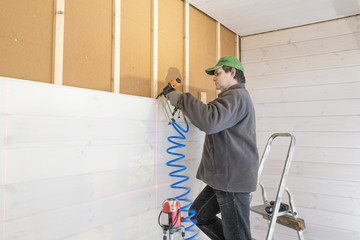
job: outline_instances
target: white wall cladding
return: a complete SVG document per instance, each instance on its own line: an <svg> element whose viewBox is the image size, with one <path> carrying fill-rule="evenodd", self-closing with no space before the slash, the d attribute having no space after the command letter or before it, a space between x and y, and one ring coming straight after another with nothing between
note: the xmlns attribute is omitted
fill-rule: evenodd
<svg viewBox="0 0 360 240"><path fill-rule="evenodd" d="M242 53L241 57L244 64L248 88L251 94L256 108L258 141L259 149L262 153L267 139L272 132L291 132L297 139L297 145L287 185L293 193L300 217L305 218L307 229L303 232L306 240L325 239L329 240L348 239L360 239L360 87L360 16L346 18L312 25L245 37L241 41ZM277 181L281 164L285 158L285 142L280 142L270 157L263 174L264 182L270 184L269 194L275 196L275 187L273 183ZM267 223L260 217L252 214L252 229L255 239L264 239ZM296 231L277 225L275 231L276 239L297 239ZM254 202L261 202L260 194L256 193Z"/></svg>
<svg viewBox="0 0 360 240"><path fill-rule="evenodd" d="M171 169L164 164L173 157L166 154L166 148L171 146L166 137L177 133L168 124L157 102L153 99L19 80L0 77L0 240L41 240L64 239L68 240L157 239L162 238L162 232L156 221L164 199L183 193L169 189L169 184L175 180L167 176ZM192 178L186 185L191 187L195 196L201 189L203 183L193 179L201 153L204 135L192 125L187 135L187 148L180 151L186 153L185 165L189 167L188 175Z"/></svg>

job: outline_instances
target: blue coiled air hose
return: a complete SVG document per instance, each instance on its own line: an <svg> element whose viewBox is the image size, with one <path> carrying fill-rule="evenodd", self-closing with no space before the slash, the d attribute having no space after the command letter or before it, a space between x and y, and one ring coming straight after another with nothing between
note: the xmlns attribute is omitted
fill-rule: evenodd
<svg viewBox="0 0 360 240"><path fill-rule="evenodd" d="M189 180L188 176L179 174L187 169L185 165L175 164L175 163L185 158L185 154L175 152L173 151L177 149L186 147L186 145L178 142L178 140L186 140L184 133L187 133L189 130L189 125L185 117L184 117L186 128L182 128L179 124L172 120L172 125L179 135L180 136L172 136L168 137L168 141L174 145L167 149L167 153L176 157L176 158L167 162L166 165L177 169L169 173L169 176L181 179L170 186L171 188L185 190L185 193L175 197L179 202L186 202L187 205L181 206L181 212L187 212L188 216L184 218L184 221L187 225L184 230L195 234L190 237L185 239L188 240L193 239L199 234L192 228L197 224L190 219L196 214L196 211L191 209L190 208L193 202L185 197L191 192L190 188L180 185Z"/></svg>

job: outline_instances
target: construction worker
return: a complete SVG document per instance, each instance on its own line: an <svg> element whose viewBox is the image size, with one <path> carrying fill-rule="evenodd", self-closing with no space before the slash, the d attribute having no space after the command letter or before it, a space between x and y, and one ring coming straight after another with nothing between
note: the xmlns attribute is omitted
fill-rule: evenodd
<svg viewBox="0 0 360 240"><path fill-rule="evenodd" d="M238 59L232 56L228 56L220 59L214 67L204 70L209 75L214 75L213 80L217 90L221 91L217 98L206 105L189 93L182 93L178 91L170 92L167 96L171 104L181 110L195 126L206 133L202 156L196 177L207 184L191 206L197 213L192 219L197 225L210 239L243 240L251 240L250 222L249 218L250 212L250 193L256 191L258 166L258 152L256 144L255 114L252 102L249 94L245 87L244 68ZM221 218L217 217L220 212Z"/></svg>

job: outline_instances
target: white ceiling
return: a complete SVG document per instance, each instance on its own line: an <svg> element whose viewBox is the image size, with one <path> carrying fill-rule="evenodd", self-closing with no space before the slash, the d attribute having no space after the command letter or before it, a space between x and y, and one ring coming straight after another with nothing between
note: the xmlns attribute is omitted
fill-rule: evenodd
<svg viewBox="0 0 360 240"><path fill-rule="evenodd" d="M243 36L276 30L324 21L359 14L360 12L360 0L185 0L190 4L208 15L219 22L226 27L241 36Z"/></svg>

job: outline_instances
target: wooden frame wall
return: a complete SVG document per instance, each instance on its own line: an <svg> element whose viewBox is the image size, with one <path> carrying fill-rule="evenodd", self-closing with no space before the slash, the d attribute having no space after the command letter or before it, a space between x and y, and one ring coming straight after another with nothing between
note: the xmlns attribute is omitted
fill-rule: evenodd
<svg viewBox="0 0 360 240"><path fill-rule="evenodd" d="M52 48L52 56L48 63L53 66L49 70L48 81L58 85L65 85L77 87L91 88L97 90L108 91L148 97L153 97L157 96L160 84L163 85L165 68L170 67L163 64L165 59L160 59L159 30L159 19L164 13L163 9L160 17L159 6L164 7L164 3L157 0L152 0L149 4L146 0L139 3L145 5L140 15L143 15L143 19L136 19L130 16L137 11L130 11L132 3L116 0L106 0L106 6L98 12L95 10L99 3L95 0L90 2L88 8L80 9L82 2L75 4L69 1L67 5L64 0L53 0L51 8L53 8L53 31L49 32ZM169 5L174 7L183 6L182 20L173 27L182 28L182 54L180 62L172 62L167 65L176 65L181 75L183 86L180 90L188 92L194 83L190 78L190 58L191 53L190 32L191 25L199 24L196 19L190 19L190 8L194 8L188 2L179 0L168 0L173 2ZM205 33L212 32L216 33L216 40L210 35L200 41L216 41L216 48L207 51L213 51L216 56L212 62L216 62L222 55L221 47L223 43L221 37L222 25L217 21L214 30L211 25ZM101 25L97 25L93 34L90 28L84 30L84 19L77 19L86 16L97 24L97 18L101 19ZM234 55L238 57L238 36L234 33L236 50ZM20 77L24 79L41 81L35 77ZM196 88L200 92L207 92L198 84ZM85 15L88 10L99 15ZM164 27L169 31L172 21ZM17 75L11 76L11 70L10 75L4 72L4 76L13 77L18 77ZM180 48L177 38L174 48ZM146 33L136 36L131 35L144 31ZM145 59L143 64L134 58ZM15 48L8 52L20 51L20 48ZM22 65L29 66L27 58ZM98 71L93 67L102 64ZM178 59L180 54L176 53L173 58ZM207 81L205 75L203 80L200 74L200 81ZM106 14L111 7L113 14ZM125 34L131 41L124 41ZM209 55L197 60L209 59ZM94 35L103 37L96 40ZM179 19L179 11L174 11ZM134 55L132 60L126 55ZM151 22L145 22L150 16ZM174 31L173 34L179 34L179 31ZM206 19L212 19L204 14ZM209 62L199 68L207 66ZM129 27L129 23L135 25ZM138 57L143 53L144 57ZM134 76L140 72L140 76ZM22 29L17 30L20 34ZM162 21L166 21L163 16ZM77 24L72 24L73 20ZM162 51L170 46L166 46ZM9 69L14 68L9 65ZM144 90L134 90L140 88ZM105 26L106 30L102 31ZM199 52L199 56L203 53Z"/></svg>

